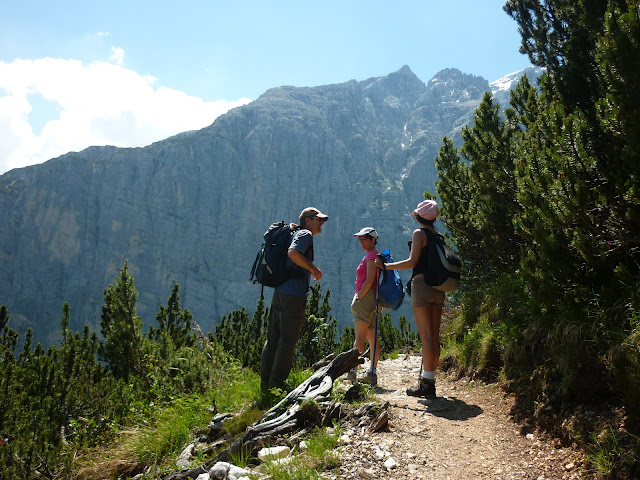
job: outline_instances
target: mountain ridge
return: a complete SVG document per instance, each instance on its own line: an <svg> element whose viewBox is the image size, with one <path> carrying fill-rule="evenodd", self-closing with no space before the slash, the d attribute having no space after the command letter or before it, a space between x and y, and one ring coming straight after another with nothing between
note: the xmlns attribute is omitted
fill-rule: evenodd
<svg viewBox="0 0 640 480"><path fill-rule="evenodd" d="M459 143L459 131L468 124L488 82L455 69L443 70L433 77L444 81L423 83L407 65L387 76L318 87L274 87L249 104L233 109L202 130L182 133L142 148L90 147L80 152L72 152L39 165L13 170L0 176L0 221L9 227L0 240L0 259L7 268L7 281L0 285L0 303L6 303L15 329L24 332L27 326L34 326L37 339L49 344L55 342L63 302L70 301L73 328L78 330L86 323L97 330L103 293L127 259L139 293L139 314L150 324L160 304L166 302L174 282L179 284L182 301L205 331L210 331L223 315L240 306L252 310L258 300L259 286L246 284L250 267L268 223L279 220L295 221L301 209L312 204L331 215L322 235L316 237L316 262L325 274L321 285L332 292L333 314L342 326L352 323L349 309L356 266L362 255L351 234L367 224L377 227L382 243L401 259L413 225L407 214L422 197L423 190L433 190L436 172L433 160L445 134ZM404 305L399 312L410 316L410 309Z"/></svg>

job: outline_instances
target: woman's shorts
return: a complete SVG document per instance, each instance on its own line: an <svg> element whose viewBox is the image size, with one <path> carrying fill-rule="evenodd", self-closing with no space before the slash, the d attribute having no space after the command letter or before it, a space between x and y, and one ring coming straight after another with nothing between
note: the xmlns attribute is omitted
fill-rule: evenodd
<svg viewBox="0 0 640 480"><path fill-rule="evenodd" d="M374 327L376 314L376 305L375 290L370 289L364 297L360 298L358 302L355 301L355 294L352 301L351 310L355 320L361 321L365 323L370 327ZM379 311L383 306L379 303Z"/></svg>
<svg viewBox="0 0 640 480"><path fill-rule="evenodd" d="M412 307L426 307L432 304L443 304L445 299L445 293L435 289L425 282L423 274L418 274L411 279L411 301Z"/></svg>

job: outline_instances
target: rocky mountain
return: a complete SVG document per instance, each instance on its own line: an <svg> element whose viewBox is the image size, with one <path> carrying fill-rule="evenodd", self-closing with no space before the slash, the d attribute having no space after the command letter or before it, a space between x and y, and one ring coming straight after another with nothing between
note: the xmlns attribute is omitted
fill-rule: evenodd
<svg viewBox="0 0 640 480"><path fill-rule="evenodd" d="M246 283L252 263L269 223L280 220L296 221L303 207L315 206L331 216L315 243L316 263L323 272L322 290L330 289L333 312L341 327L352 322L349 305L354 289L355 268L364 254L351 234L364 226L374 226L380 235L379 247L389 247L396 258L404 258L413 222L408 214L422 198L424 190L435 191L436 173L434 159L445 135L459 142L461 129L472 120L474 109L490 86L487 80L452 69L442 70L425 85L407 66L387 76L311 88L280 87L269 90L252 103L232 110L202 130L184 133L142 148L94 147L0 175L0 261L4 278L0 285L0 303L8 305L12 327L22 332L32 325L36 339L46 344L55 343L64 301L71 304L71 328L78 331L85 323L98 330L103 293L127 259L139 293L138 311L146 325L152 322L160 304L165 304L175 281L180 285L181 299L205 332L210 331L224 314L243 306L252 312L260 293L260 286ZM410 315L408 302L399 312Z"/></svg>

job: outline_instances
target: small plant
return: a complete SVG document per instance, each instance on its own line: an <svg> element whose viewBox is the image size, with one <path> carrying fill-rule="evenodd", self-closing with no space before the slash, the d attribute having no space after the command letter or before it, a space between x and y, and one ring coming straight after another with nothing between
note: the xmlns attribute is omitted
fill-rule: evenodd
<svg viewBox="0 0 640 480"><path fill-rule="evenodd" d="M350 403L356 405L368 402L373 401L374 391L369 385L358 382L348 387L347 391L342 389L345 387L335 389L335 396L337 401ZM342 381L341 379L336 381Z"/></svg>
<svg viewBox="0 0 640 480"><path fill-rule="evenodd" d="M230 435L238 435L244 432L249 427L262 417L263 411L255 407L250 407L245 409L238 415L225 421L223 425L223 431Z"/></svg>
<svg viewBox="0 0 640 480"><path fill-rule="evenodd" d="M278 388L273 388L266 391L260 391L255 402L255 406L259 409L264 411L269 409L278 403L286 397L287 393L286 391Z"/></svg>
<svg viewBox="0 0 640 480"><path fill-rule="evenodd" d="M251 397L258 395L259 389L259 378L251 370L247 369L241 368L237 362L230 362L224 365L224 371L220 371L220 378L217 379L213 392L215 396L215 404L218 411L223 412L235 411L247 405L251 402ZM252 395L246 393L251 391Z"/></svg>
<svg viewBox="0 0 640 480"><path fill-rule="evenodd" d="M614 478L616 469L621 466L622 449L617 436L612 429L608 429L599 434L593 433L593 443L587 452L587 458L597 473L602 478Z"/></svg>
<svg viewBox="0 0 640 480"><path fill-rule="evenodd" d="M295 459L288 463L284 464L276 462L271 462L266 466L266 471L270 478L282 480L320 480L321 478L320 474L316 471L307 469L301 464L299 459Z"/></svg>
<svg viewBox="0 0 640 480"><path fill-rule="evenodd" d="M251 455L251 451L243 446L238 450L230 452L229 458L229 462L237 466L242 468L246 468L254 459Z"/></svg>
<svg viewBox="0 0 640 480"><path fill-rule="evenodd" d="M174 404L162 409L156 417L153 426L142 431L135 438L135 445L133 446L138 462L146 466L158 464L162 464L164 459L173 457L178 454L190 440L194 426L206 424L209 419L209 414L206 405L201 398L193 397L188 397L179 400Z"/></svg>
<svg viewBox="0 0 640 480"><path fill-rule="evenodd" d="M288 377L287 382L288 386L292 388L296 387L305 381L312 376L313 372L308 369L303 369L293 368Z"/></svg>
<svg viewBox="0 0 640 480"><path fill-rule="evenodd" d="M307 448L303 460L307 468L313 471L321 472L339 467L339 457L336 449L341 431L340 426L335 426L331 429L316 428L306 440Z"/></svg>
<svg viewBox="0 0 640 480"><path fill-rule="evenodd" d="M307 446L306 450L302 453L286 463L271 462L267 466L267 473L273 478L289 480L317 480L324 477L320 474L327 470L333 469L339 467L339 458L335 449L338 444L338 440L341 431L339 427L328 429L316 427L305 439Z"/></svg>
<svg viewBox="0 0 640 480"><path fill-rule="evenodd" d="M319 458L325 456L328 452L332 452L336 448L341 431L340 427L334 427L332 431L326 430L328 429L316 428L308 438L306 442L307 444L307 454L312 457Z"/></svg>

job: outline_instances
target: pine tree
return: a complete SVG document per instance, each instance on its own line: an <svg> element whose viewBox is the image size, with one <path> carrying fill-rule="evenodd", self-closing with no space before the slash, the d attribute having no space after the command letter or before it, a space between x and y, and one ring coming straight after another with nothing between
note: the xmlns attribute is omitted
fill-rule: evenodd
<svg viewBox="0 0 640 480"><path fill-rule="evenodd" d="M196 338L192 329L192 315L188 309L182 310L180 302L179 290L179 286L176 282L173 287L167 302L167 306L160 305L156 318L159 328L150 327L148 338L161 344L161 353L166 359L169 355L169 352L185 347L190 347L195 344Z"/></svg>
<svg viewBox="0 0 640 480"><path fill-rule="evenodd" d="M132 374L143 376L144 372L142 363L143 357L143 338L141 333L142 323L136 313L137 297L133 276L130 272L126 261L120 272L120 276L115 278L115 285L110 285L105 291L100 325L104 341L100 349L100 355L106 361L116 377L126 379Z"/></svg>
<svg viewBox="0 0 640 480"><path fill-rule="evenodd" d="M464 145L459 150L445 138L437 162L441 177L437 187L443 204L443 217L463 257L482 281L464 293L466 312L460 327L467 332L475 328L474 322L489 324L505 358L505 375L514 381L525 400L548 401L549 397L564 401L623 397L631 428L640 425L640 375L638 371L638 293L640 289L640 106L637 93L640 83L640 6L637 2L594 0L509 0L504 9L517 20L522 36L522 49L536 65L545 66L548 72L540 78L539 92L524 79L511 94L510 108L500 118L486 96L476 113L473 126L463 132Z"/></svg>
<svg viewBox="0 0 640 480"><path fill-rule="evenodd" d="M330 316L331 307L329 301L331 291L327 291L323 297L320 290L320 284L315 284L310 290L308 296L305 321L300 336L296 349L296 365L301 368L306 368L333 352L336 346L335 338L337 334L337 320Z"/></svg>
<svg viewBox="0 0 640 480"><path fill-rule="evenodd" d="M507 270L513 270L519 259L519 253L523 241L514 229L513 218L520 215L521 209L518 203L515 170L515 142L520 131L515 121L515 111L508 110L504 121L500 116L500 106L493 102L491 95L487 92L475 113L473 127L465 127L461 133L465 144L457 150L451 141L445 138L436 161L440 179L437 183L437 190L442 200L442 214L464 260L467 273L473 276L484 276Z"/></svg>
<svg viewBox="0 0 640 480"><path fill-rule="evenodd" d="M249 325L248 330L248 340L245 345L245 356L243 364L252 368L256 371L259 371L260 367L262 349L266 339L266 335L268 324L269 309L266 308L263 295L261 295Z"/></svg>
<svg viewBox="0 0 640 480"><path fill-rule="evenodd" d="M8 327L9 317L8 311L5 305L0 305L0 401L0 405L8 406L15 403L10 386L14 383L13 378L15 370L15 361L14 352L17 346L18 338L18 333L12 329ZM0 408L0 432L6 431L6 427L8 408Z"/></svg>
<svg viewBox="0 0 640 480"><path fill-rule="evenodd" d="M596 101L603 96L604 91L597 78L595 57L598 33L602 31L608 4L624 5L626 1L590 0L580 0L569 2L561 0L508 0L504 10L517 21L522 38L520 51L528 55L533 64L547 68L551 75L548 79L550 89L556 92L569 109L579 108L593 112L592 108Z"/></svg>

